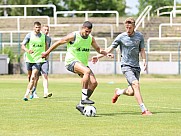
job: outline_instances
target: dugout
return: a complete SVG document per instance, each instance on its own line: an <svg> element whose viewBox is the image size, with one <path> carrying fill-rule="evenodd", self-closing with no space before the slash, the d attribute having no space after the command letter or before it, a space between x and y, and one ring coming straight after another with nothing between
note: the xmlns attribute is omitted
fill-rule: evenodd
<svg viewBox="0 0 181 136"><path fill-rule="evenodd" d="M0 74L8 74L8 68L9 62L9 58L7 54L0 54Z"/></svg>

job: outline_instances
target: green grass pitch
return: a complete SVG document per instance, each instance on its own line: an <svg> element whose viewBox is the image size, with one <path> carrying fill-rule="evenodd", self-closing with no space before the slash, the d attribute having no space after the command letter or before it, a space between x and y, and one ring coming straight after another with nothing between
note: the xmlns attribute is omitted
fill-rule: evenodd
<svg viewBox="0 0 181 136"><path fill-rule="evenodd" d="M50 75L49 82L49 92L53 93L52 97L47 99L43 98L43 89L41 76L38 85L38 90L39 99L33 99L26 102L23 99L27 84L27 77L24 75L0 75L0 135L5 136L81 136L181 136L181 80L180 76L158 76L142 75L140 80L142 96L145 104L150 111L153 112L153 115L144 117L141 114L140 109L134 97L121 96L115 104L110 103L115 88L118 87L125 88L127 85L125 78L119 75L100 75L96 76L99 84L91 99L95 101L95 106L97 110L97 114L96 117L86 117L80 114L75 108L81 97L81 79L75 75Z"/></svg>

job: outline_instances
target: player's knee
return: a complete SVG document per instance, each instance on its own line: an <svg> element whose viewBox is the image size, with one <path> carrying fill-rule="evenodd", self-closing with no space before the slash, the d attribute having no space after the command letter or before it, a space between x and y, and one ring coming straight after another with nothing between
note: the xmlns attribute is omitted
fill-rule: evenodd
<svg viewBox="0 0 181 136"><path fill-rule="evenodd" d="M84 72L84 74L89 74L90 76L91 70L88 68L86 68Z"/></svg>
<svg viewBox="0 0 181 136"><path fill-rule="evenodd" d="M139 82L136 80L132 82L132 87L134 88L138 88L139 86Z"/></svg>
<svg viewBox="0 0 181 136"><path fill-rule="evenodd" d="M134 91L131 87L131 85L127 90L127 92L126 90L127 95L132 96L134 96Z"/></svg>
<svg viewBox="0 0 181 136"><path fill-rule="evenodd" d="M134 96L134 91L130 91L129 93L128 91L129 96Z"/></svg>
<svg viewBox="0 0 181 136"><path fill-rule="evenodd" d="M33 81L37 78L34 76L33 76L31 77L31 81Z"/></svg>
<svg viewBox="0 0 181 136"><path fill-rule="evenodd" d="M98 85L98 82L96 81L91 84L94 86L95 89Z"/></svg>

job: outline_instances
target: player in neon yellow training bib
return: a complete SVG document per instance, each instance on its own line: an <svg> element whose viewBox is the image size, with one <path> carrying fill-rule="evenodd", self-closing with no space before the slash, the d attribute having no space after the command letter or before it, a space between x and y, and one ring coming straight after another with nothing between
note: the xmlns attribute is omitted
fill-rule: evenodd
<svg viewBox="0 0 181 136"><path fill-rule="evenodd" d="M76 107L77 111L78 109L83 115L84 105L87 104L94 104L94 102L93 101L89 99L93 92L97 86L97 84L98 84L94 75L90 68L88 66L88 62L90 51L91 46L99 53L105 55L107 55L107 52L99 47L95 40L93 36L91 36L92 27L92 23L88 21L85 21L80 31L76 31L69 34L53 44L46 52L42 54L42 57L46 57L49 53L60 45L67 43L67 51L65 61L65 65L67 69L68 70L74 73L77 73L82 79L82 97L80 102Z"/></svg>
<svg viewBox="0 0 181 136"><path fill-rule="evenodd" d="M47 39L45 35L41 33L40 34L41 27L41 23L39 22L34 22L34 31L27 34L22 43L22 44L21 48L25 51L26 59L26 63L29 77L29 81L26 92L23 99L26 101L28 100L28 96L32 89L34 84L35 80L36 79L39 72L42 64L46 62L45 60L46 59L41 57L42 52L45 52L47 48L47 44L48 44L46 39Z"/></svg>

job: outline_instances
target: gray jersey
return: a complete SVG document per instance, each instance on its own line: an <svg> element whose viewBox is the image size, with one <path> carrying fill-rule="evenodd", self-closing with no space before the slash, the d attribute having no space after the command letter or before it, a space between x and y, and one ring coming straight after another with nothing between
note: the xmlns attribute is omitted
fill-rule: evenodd
<svg viewBox="0 0 181 136"><path fill-rule="evenodd" d="M128 65L134 67L140 67L139 64L139 53L141 49L145 47L144 44L144 40L143 35L139 32L135 31L134 35L133 36L129 36L128 37L127 32L122 33L117 36L113 42L111 46L114 48L117 48L119 44L120 48L120 49L122 56L121 61L121 65Z"/></svg>
<svg viewBox="0 0 181 136"><path fill-rule="evenodd" d="M48 49L51 45L51 38L48 36L46 36L46 40L48 43Z"/></svg>

